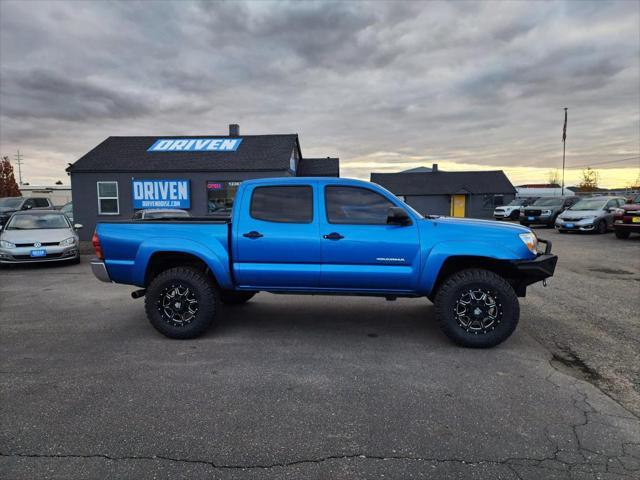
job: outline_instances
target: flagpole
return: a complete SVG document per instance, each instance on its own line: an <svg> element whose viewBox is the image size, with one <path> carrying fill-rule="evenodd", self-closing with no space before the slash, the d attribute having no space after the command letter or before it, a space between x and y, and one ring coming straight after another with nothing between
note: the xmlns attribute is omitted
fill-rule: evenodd
<svg viewBox="0 0 640 480"><path fill-rule="evenodd" d="M565 164L566 142L566 138L567 118L567 114L568 108L564 106L565 115L563 133L563 149L562 172L562 177L561 196L564 196L565 174Z"/></svg>

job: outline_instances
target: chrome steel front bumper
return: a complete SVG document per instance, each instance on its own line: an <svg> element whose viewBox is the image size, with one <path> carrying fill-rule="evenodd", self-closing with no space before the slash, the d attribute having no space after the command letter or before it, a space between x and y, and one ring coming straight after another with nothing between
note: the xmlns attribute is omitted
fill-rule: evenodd
<svg viewBox="0 0 640 480"><path fill-rule="evenodd" d="M104 282L111 283L111 280L107 271L105 264L101 261L97 259L91 259L91 266L92 272L96 278Z"/></svg>

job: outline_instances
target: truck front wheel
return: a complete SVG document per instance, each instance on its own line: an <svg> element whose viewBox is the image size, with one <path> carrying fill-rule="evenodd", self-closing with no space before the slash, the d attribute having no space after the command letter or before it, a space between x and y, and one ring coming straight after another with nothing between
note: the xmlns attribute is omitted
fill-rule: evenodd
<svg viewBox="0 0 640 480"><path fill-rule="evenodd" d="M211 281L204 273L193 268L183 267L177 267L166 270L153 279L146 290L145 301L145 310L150 323L161 333L167 337L179 339L188 339L200 336L211 326L217 313L218 293Z"/></svg>
<svg viewBox="0 0 640 480"><path fill-rule="evenodd" d="M487 348L495 346L507 339L516 328L519 318L519 303L515 292L510 284L500 276L488 270L478 269L467 269L455 273L446 279L438 291L435 298L436 316L441 329L450 340L462 346L474 348Z"/></svg>

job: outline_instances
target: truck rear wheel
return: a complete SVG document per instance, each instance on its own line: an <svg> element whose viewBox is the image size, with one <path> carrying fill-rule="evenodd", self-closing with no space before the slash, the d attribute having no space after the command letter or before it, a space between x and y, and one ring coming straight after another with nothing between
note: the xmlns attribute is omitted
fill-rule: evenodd
<svg viewBox="0 0 640 480"><path fill-rule="evenodd" d="M498 275L488 270L476 269L467 269L455 273L446 279L435 296L436 316L441 329L450 340L462 346L474 348L487 348L495 346L507 339L516 328L519 318L519 303L515 292L509 283Z"/></svg>
<svg viewBox="0 0 640 480"><path fill-rule="evenodd" d="M627 231L615 230L615 236L619 239L628 239L630 236L630 232Z"/></svg>
<svg viewBox="0 0 640 480"><path fill-rule="evenodd" d="M145 308L147 316L150 322L159 332L168 337L178 339L188 339L200 336L211 326L217 313L218 293L211 281L204 273L193 268L183 267L177 267L166 270L153 279L146 290L145 301Z"/></svg>
<svg viewBox="0 0 640 480"><path fill-rule="evenodd" d="M222 303L229 305L236 305L245 303L255 296L256 292L227 291L221 291L220 294L220 299Z"/></svg>

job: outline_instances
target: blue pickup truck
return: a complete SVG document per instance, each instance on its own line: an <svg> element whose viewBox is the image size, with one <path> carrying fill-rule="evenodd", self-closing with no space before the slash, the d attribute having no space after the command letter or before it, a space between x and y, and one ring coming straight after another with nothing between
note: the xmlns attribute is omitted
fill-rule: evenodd
<svg viewBox="0 0 640 480"><path fill-rule="evenodd" d="M424 217L381 186L357 180L330 178L272 178L246 181L240 185L230 219L188 218L100 222L92 239L97 258L91 262L93 272L100 280L138 286L133 298L145 297L146 314L152 326L170 338L194 338L206 331L224 311L218 304L242 304L260 291L294 294L360 295L386 297L389 301L401 297L426 297L435 303L437 320L445 334L455 343L469 347L491 347L508 338L516 327L519 317L519 298L525 295L527 286L552 276L558 258L550 253L551 244L539 239L526 227L489 221L441 217Z"/></svg>

